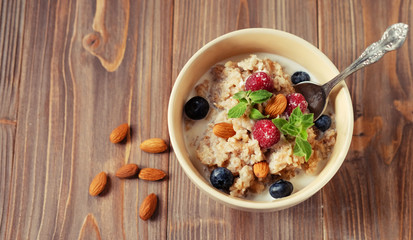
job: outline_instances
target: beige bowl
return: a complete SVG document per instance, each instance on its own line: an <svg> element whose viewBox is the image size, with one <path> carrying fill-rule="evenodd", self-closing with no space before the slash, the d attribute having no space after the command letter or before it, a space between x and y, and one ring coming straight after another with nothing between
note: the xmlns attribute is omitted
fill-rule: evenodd
<svg viewBox="0 0 413 240"><path fill-rule="evenodd" d="M193 55L180 72L171 93L168 109L168 124L171 142L179 163L187 175L196 186L212 198L228 206L238 209L252 211L274 211L291 207L309 198L324 186L337 172L345 158L350 145L353 129L353 112L351 99L347 88L344 82L330 95L330 100L333 104L336 115L336 123L337 135L336 144L330 158L325 166L309 185L287 197L266 202L249 200L233 197L214 188L208 180L204 178L194 165L194 161L199 159L191 159L185 146L183 131L183 107L192 89L201 76L217 63L230 57L242 54L262 52L280 55L296 62L305 68L322 83L331 79L339 73L333 63L321 52L315 47L306 41L294 35L281 31L270 29L245 29L226 34L208 43Z"/></svg>

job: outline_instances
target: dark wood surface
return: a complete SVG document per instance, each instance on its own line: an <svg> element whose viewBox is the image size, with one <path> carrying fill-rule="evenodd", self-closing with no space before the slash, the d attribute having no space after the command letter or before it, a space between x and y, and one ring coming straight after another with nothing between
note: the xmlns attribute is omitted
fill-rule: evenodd
<svg viewBox="0 0 413 240"><path fill-rule="evenodd" d="M251 213L230 209L207 197L192 184L181 169L173 152L154 155L142 152L139 148L140 141L156 136L168 140L167 115L168 98L175 79L186 61L207 42L227 32L250 27L263 27L284 30L303 38L319 48L342 70L358 57L367 45L379 39L387 26L401 21L413 26L413 1L361 0L256 1L238 0L159 0L155 1L107 0L2 0L0 8L0 239L373 239L413 239L413 58L413 35L411 31L402 48L385 56L377 63L349 77L347 81L353 102L355 121L353 140L348 156L339 172L320 192L296 207L273 213ZM135 163L142 167L156 167L169 173L168 180L159 182L146 182L139 180L119 180L113 174L124 163ZM159 206L153 218L145 222L138 218L139 203L151 192L158 194ZM100 171L107 171L110 180L108 190L102 197L92 197L88 194L89 182ZM113 128L125 121L131 125L130 135L124 143L116 145L109 142L109 135Z"/></svg>

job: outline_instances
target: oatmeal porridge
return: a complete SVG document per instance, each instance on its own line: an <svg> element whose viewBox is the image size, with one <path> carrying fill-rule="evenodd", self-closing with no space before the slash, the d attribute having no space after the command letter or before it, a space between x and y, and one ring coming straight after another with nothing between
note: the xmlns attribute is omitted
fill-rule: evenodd
<svg viewBox="0 0 413 240"><path fill-rule="evenodd" d="M326 114L313 125L312 115L307 109L307 103L301 94L295 93L293 83L309 80L315 81L314 77L310 76L304 68L290 60L274 55L257 53L253 55L239 56L215 65L197 83L185 107L184 129L187 148L191 158L195 159L196 166L214 186L233 196L259 200L268 200L286 196L305 187L312 181L312 174L320 170L328 159L334 146L336 137L334 114L330 105Z"/></svg>

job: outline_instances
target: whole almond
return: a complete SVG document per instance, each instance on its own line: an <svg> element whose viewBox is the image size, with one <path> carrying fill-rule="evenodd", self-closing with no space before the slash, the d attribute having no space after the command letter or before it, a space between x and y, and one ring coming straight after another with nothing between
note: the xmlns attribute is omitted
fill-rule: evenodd
<svg viewBox="0 0 413 240"><path fill-rule="evenodd" d="M160 180L164 178L167 174L161 170L153 168L143 168L139 173L139 178L143 180L154 181Z"/></svg>
<svg viewBox="0 0 413 240"><path fill-rule="evenodd" d="M265 108L265 114L270 115L271 118L275 118L279 115L283 113L285 110L287 105L287 101L286 97L282 94L278 94L269 101Z"/></svg>
<svg viewBox="0 0 413 240"><path fill-rule="evenodd" d="M105 172L101 172L95 176L90 185L89 190L89 194L92 196L96 196L100 194L104 189L107 183L107 176Z"/></svg>
<svg viewBox="0 0 413 240"><path fill-rule="evenodd" d="M118 169L115 175L119 178L128 178L132 177L136 175L138 171L139 170L138 165L134 164L126 164Z"/></svg>
<svg viewBox="0 0 413 240"><path fill-rule="evenodd" d="M169 148L168 147L165 142L165 141L159 138L150 138L152 139L148 139L141 143L140 147L143 151L151 153L160 153L165 151Z"/></svg>
<svg viewBox="0 0 413 240"><path fill-rule="evenodd" d="M153 193L152 193L148 195L141 204L139 210L139 216L142 220L146 221L147 220L152 216L156 209L157 205L157 200L158 202L157 196Z"/></svg>
<svg viewBox="0 0 413 240"><path fill-rule="evenodd" d="M118 143L120 142L126 137L128 130L129 127L127 123L125 123L120 125L111 132L110 137L110 141L113 143Z"/></svg>
<svg viewBox="0 0 413 240"><path fill-rule="evenodd" d="M213 128L213 132L216 136L227 139L230 137L234 136L236 133L233 128L233 125L230 123L223 122L215 124Z"/></svg>
<svg viewBox="0 0 413 240"><path fill-rule="evenodd" d="M262 161L262 162L255 163L253 166L253 171L255 176L259 178L265 178L268 174L269 170L269 166L267 162L266 161Z"/></svg>

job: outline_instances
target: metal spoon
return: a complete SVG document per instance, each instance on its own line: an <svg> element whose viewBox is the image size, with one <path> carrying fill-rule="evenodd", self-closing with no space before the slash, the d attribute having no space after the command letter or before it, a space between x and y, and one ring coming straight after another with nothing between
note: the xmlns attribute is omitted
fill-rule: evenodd
<svg viewBox="0 0 413 240"><path fill-rule="evenodd" d="M386 53L389 51L395 50L403 44L406 38L408 30L408 25L403 23L397 23L387 28L380 40L370 45L361 55L361 56L342 72L328 82L322 85L312 82L303 82L296 85L294 87L296 91L302 94L308 103L308 107L310 112L314 113L314 120L317 120L322 114L327 106L328 96L333 88L340 82L345 79L349 75L366 66L376 62Z"/></svg>

